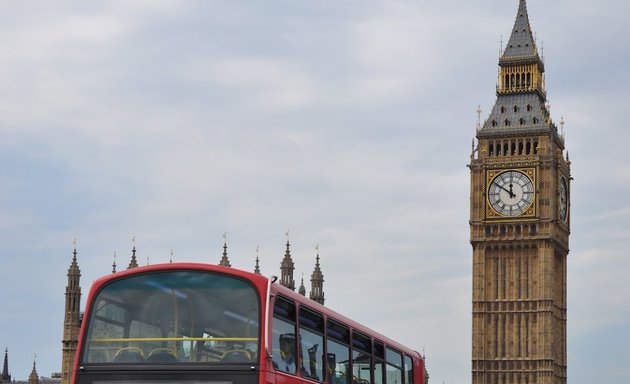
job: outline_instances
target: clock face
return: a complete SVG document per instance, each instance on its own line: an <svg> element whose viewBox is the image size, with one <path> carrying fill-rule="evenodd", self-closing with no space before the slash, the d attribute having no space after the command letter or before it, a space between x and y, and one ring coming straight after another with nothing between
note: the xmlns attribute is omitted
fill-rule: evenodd
<svg viewBox="0 0 630 384"><path fill-rule="evenodd" d="M514 170L510 170L498 174L491 182L488 188L488 199L491 206L498 214L511 217L521 215L526 212L533 202L535 193L532 181L525 173Z"/></svg>
<svg viewBox="0 0 630 384"><path fill-rule="evenodd" d="M560 185L559 208L559 219L566 223L568 216L568 190L567 181L565 177L561 176L560 181Z"/></svg>

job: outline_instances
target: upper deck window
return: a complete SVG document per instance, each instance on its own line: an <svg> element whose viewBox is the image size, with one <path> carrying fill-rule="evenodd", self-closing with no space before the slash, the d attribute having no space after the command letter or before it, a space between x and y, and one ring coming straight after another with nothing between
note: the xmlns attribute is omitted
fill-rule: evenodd
<svg viewBox="0 0 630 384"><path fill-rule="evenodd" d="M260 301L255 288L248 281L222 274L194 271L170 271L136 275L116 280L106 285L96 296L89 315L85 349L81 356L82 364L99 363L188 363L253 362L258 354L259 343Z"/></svg>

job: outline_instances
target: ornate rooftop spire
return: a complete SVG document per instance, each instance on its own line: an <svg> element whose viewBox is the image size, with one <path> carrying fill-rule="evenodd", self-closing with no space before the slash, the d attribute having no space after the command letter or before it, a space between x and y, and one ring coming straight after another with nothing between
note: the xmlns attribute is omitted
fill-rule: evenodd
<svg viewBox="0 0 630 384"><path fill-rule="evenodd" d="M10 383L11 381L11 375L9 374L8 365L8 348L5 348L5 353L3 366L2 375L0 378L0 383Z"/></svg>
<svg viewBox="0 0 630 384"><path fill-rule="evenodd" d="M499 61L499 73L497 85L497 99L488 119L481 126L477 133L477 138L502 137L506 135L524 135L552 133L563 148L563 140L558 133L558 129L552 121L546 95L545 85L544 64L538 53L530 24L527 8L526 0L519 0L519 6L510 39Z"/></svg>
<svg viewBox="0 0 630 384"><path fill-rule="evenodd" d="M257 245L256 252L255 266L254 273L255 273L260 275L261 273L259 265L259 248Z"/></svg>
<svg viewBox="0 0 630 384"><path fill-rule="evenodd" d="M323 305L325 301L323 287L324 277L321 271L320 267L319 244L316 248L317 251L316 262L314 270L311 276L311 291L309 297L313 300Z"/></svg>
<svg viewBox="0 0 630 384"><path fill-rule="evenodd" d="M227 249L227 235L225 232L223 236L224 240L223 251L222 257L220 261L219 265L229 267L231 267L231 265L228 258Z"/></svg>
<svg viewBox="0 0 630 384"><path fill-rule="evenodd" d="M28 379L28 384L39 384L39 376L36 369L36 357L35 355L33 363L33 367Z"/></svg>
<svg viewBox="0 0 630 384"><path fill-rule="evenodd" d="M291 289L295 291L295 282L293 278L294 264L290 252L290 245L288 237L289 231L286 232L287 238L286 247L286 251L280 267L281 273L280 280L280 284Z"/></svg>
<svg viewBox="0 0 630 384"><path fill-rule="evenodd" d="M501 58L501 60L509 60L527 58L535 58L540 60L531 27L528 15L526 0L520 0L518 12L510 38Z"/></svg>
<svg viewBox="0 0 630 384"><path fill-rule="evenodd" d="M138 267L136 255L135 236L133 236L132 241L133 246L132 251L132 255L131 260L129 264L127 269L135 268Z"/></svg>
<svg viewBox="0 0 630 384"><path fill-rule="evenodd" d="M299 288L298 293L303 296L306 296L306 289L304 285L304 279L303 275L302 275L300 287Z"/></svg>

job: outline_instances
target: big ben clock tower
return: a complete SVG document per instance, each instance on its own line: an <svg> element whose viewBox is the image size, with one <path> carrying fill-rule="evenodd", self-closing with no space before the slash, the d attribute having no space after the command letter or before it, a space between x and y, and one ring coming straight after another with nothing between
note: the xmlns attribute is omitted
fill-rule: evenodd
<svg viewBox="0 0 630 384"><path fill-rule="evenodd" d="M471 156L470 234L473 253L472 384L506 384L510 383L563 384L567 381L566 321L567 295L566 271L570 228L570 162L565 152L564 137L550 117L550 108L547 101L544 78L545 68L532 34L525 0L520 0L516 20L508 43L500 58L496 102L488 118L478 124L476 145Z"/></svg>

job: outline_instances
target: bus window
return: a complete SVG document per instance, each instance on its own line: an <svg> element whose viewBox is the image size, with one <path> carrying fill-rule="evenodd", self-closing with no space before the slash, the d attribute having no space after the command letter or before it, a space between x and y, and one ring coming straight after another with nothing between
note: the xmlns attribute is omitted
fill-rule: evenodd
<svg viewBox="0 0 630 384"><path fill-rule="evenodd" d="M296 311L295 304L283 298L279 297L275 300L274 309L272 345L273 365L276 369L296 375L298 362L296 361L297 351L295 319Z"/></svg>
<svg viewBox="0 0 630 384"><path fill-rule="evenodd" d="M81 359L82 364L103 363L187 363L251 362L258 352L260 308L258 295L251 284L243 280L216 273L185 271L169 271L137 275L112 281L101 289L96 295L89 315L87 337Z"/></svg>
<svg viewBox="0 0 630 384"><path fill-rule="evenodd" d="M413 366L412 362L412 358L406 355L404 357L404 363L405 377L406 383L404 384L414 384Z"/></svg>
<svg viewBox="0 0 630 384"><path fill-rule="evenodd" d="M384 377L385 365L384 358L385 360L384 351L384 347L383 343L379 341L374 341L374 353L373 351L374 358L374 375L373 384L384 384Z"/></svg>
<svg viewBox="0 0 630 384"><path fill-rule="evenodd" d="M386 350L386 359L387 363L386 368L386 380L387 384L403 384L402 369L402 355L398 352L388 347Z"/></svg>
<svg viewBox="0 0 630 384"><path fill-rule="evenodd" d="M299 361L301 361L300 368L302 376L318 381L324 381L323 360L324 348L323 343L324 323L322 315L301 307L299 319L299 338L300 342L299 347L300 356Z"/></svg>
<svg viewBox="0 0 630 384"><path fill-rule="evenodd" d="M357 332L353 332L352 339L352 374L353 372L352 384L372 384L372 351L370 338Z"/></svg>
<svg viewBox="0 0 630 384"><path fill-rule="evenodd" d="M327 383L332 384L350 384L350 380L351 376L350 372L349 349L349 330L344 326L333 321L329 320L327 324Z"/></svg>

